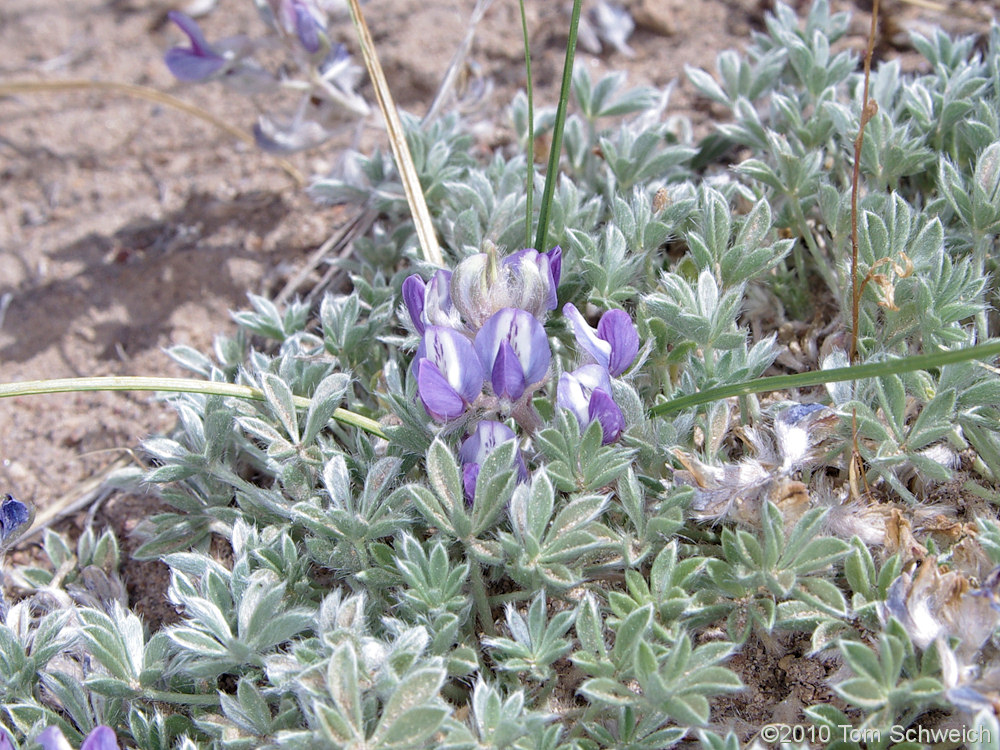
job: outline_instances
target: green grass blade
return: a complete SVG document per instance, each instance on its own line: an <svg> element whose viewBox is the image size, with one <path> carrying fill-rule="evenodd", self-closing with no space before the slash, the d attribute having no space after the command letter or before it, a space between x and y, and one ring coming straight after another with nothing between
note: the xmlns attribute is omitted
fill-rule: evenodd
<svg viewBox="0 0 1000 750"><path fill-rule="evenodd" d="M524 0L519 0L525 58L527 101L528 110L527 114L528 122L526 163L526 206L525 229L525 247L531 247L531 235L533 211L534 163L534 100L529 37Z"/></svg>
<svg viewBox="0 0 1000 750"><path fill-rule="evenodd" d="M549 211L557 181L562 139L572 82L573 66L582 4L582 0L574 0L570 24L559 100L557 108L543 194L541 201L538 228L536 236L535 249L543 253L546 249Z"/></svg>
<svg viewBox="0 0 1000 750"><path fill-rule="evenodd" d="M650 416L659 416L730 397L813 386L829 383L856 380L930 369L972 360L986 360L1000 356L1000 339L985 344L953 350L892 359L885 361L832 369L762 378L735 384L730 384L687 395L658 404L650 409Z"/></svg>

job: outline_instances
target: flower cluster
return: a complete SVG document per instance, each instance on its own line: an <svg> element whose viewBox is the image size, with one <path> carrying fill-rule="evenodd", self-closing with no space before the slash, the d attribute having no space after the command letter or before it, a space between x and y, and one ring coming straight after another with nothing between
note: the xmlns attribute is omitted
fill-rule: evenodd
<svg viewBox="0 0 1000 750"><path fill-rule="evenodd" d="M528 248L499 259L494 247L463 260L454 271L438 270L426 284L418 274L405 279L401 293L414 329L422 337L413 364L420 401L434 420L447 423L468 415L509 417L530 434L540 421L530 399L547 381L552 355L544 325L548 313L557 308L557 289L561 273L562 253L558 246L547 253ZM613 400L611 379L625 372L638 354L639 336L628 314L618 309L606 312L594 331L574 305L568 304L563 308L587 362L578 369L559 377L557 404L573 413L582 427L599 420L605 445L618 439L624 427L624 416ZM461 446L466 492L472 496L481 461L498 445L518 438L512 429L501 422L485 418ZM517 458L520 478L528 477L522 457Z"/></svg>
<svg viewBox="0 0 1000 750"><path fill-rule="evenodd" d="M511 417L524 428L532 431L538 420L529 402L532 395L545 381L551 361L551 352L543 323L549 311L556 308L556 290L561 272L561 249L557 247L545 254L529 248L498 260L494 247L463 260L453 272L439 270L426 285L418 275L411 275L403 284L403 298L414 328L422 337L414 362L420 400L431 417L445 423L456 419L473 410L494 412Z"/></svg>

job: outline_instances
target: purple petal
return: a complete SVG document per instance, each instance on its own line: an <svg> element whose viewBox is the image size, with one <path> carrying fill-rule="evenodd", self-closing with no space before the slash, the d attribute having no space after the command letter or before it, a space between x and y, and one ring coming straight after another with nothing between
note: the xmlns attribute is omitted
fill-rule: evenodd
<svg viewBox="0 0 1000 750"><path fill-rule="evenodd" d="M491 384L494 392L498 397L505 398L515 401L523 395L526 385L525 378L516 354L508 341L502 341L491 374Z"/></svg>
<svg viewBox="0 0 1000 750"><path fill-rule="evenodd" d="M593 393L600 390L609 395L612 391L610 379L606 370L599 365L592 364L581 367L571 373L563 373L560 377L557 392L557 406L571 411L577 419L581 427L586 426L591 420L590 410Z"/></svg>
<svg viewBox="0 0 1000 750"><path fill-rule="evenodd" d="M549 259L549 268L553 284L553 291L557 290L561 275L562 251L560 246L556 246L546 254ZM554 304L551 309L556 309Z"/></svg>
<svg viewBox="0 0 1000 750"><path fill-rule="evenodd" d="M198 24L191 16L179 11L170 11L167 15L170 20L174 22L189 39L191 45L191 49L195 54L202 55L215 54L211 46L205 38Z"/></svg>
<svg viewBox="0 0 1000 750"><path fill-rule="evenodd" d="M167 51L164 57L165 62L172 74L180 80L190 82L203 81L217 73L225 66L227 60L208 44L196 22L188 15L172 10L167 16L185 33L190 42L191 48L175 47Z"/></svg>
<svg viewBox="0 0 1000 750"><path fill-rule="evenodd" d="M219 56L204 56L196 54L185 48L172 48L165 53L164 61L173 76L182 82L199 82L209 79L225 66L225 59Z"/></svg>
<svg viewBox="0 0 1000 750"><path fill-rule="evenodd" d="M602 444L607 445L617 440L624 428L624 416L620 409L609 394L603 390L598 389L592 393L589 408L589 421L599 420L602 430Z"/></svg>
<svg viewBox="0 0 1000 750"><path fill-rule="evenodd" d="M597 336L610 344L611 349L608 367L611 375L616 377L625 372L635 359L639 348L639 339L637 331L629 315L621 310L613 309L604 313L598 324L597 331Z"/></svg>
<svg viewBox="0 0 1000 750"><path fill-rule="evenodd" d="M100 725L90 732L90 733L81 745L80 750L120 750L115 733L110 727Z"/></svg>
<svg viewBox="0 0 1000 750"><path fill-rule="evenodd" d="M412 323L418 334L424 335L425 325L422 318L424 310L426 286L420 275L413 274L404 281L402 287L402 295Z"/></svg>
<svg viewBox="0 0 1000 750"><path fill-rule="evenodd" d="M553 310L557 308L557 289L559 277L561 270L561 250L557 247L550 253L540 253L533 248L523 249L512 254L503 259L503 263L519 271L524 263L530 263L537 267L539 273L546 283L546 309ZM553 256L557 267L553 268Z"/></svg>
<svg viewBox="0 0 1000 750"><path fill-rule="evenodd" d="M464 463L482 463L493 451L499 445L505 442L516 439L516 435L513 430L501 422L490 420L483 420L477 426L475 431L464 440L459 450L459 458Z"/></svg>
<svg viewBox="0 0 1000 750"><path fill-rule="evenodd" d="M515 432L506 425L500 422L489 420L483 420L477 426L476 430L464 440L459 450L459 457L463 464L463 479L466 483L467 496L471 499L474 494L475 484L475 477L478 477L480 466L493 451L500 445L506 442L517 439ZM520 481L527 481L528 475L522 455L518 449L516 456L516 464ZM469 467L475 467L472 483L472 489L469 491L469 477L472 472Z"/></svg>
<svg viewBox="0 0 1000 750"><path fill-rule="evenodd" d="M463 484L466 500L470 505L474 499L477 480L481 466L477 463L470 463L463 466Z"/></svg>
<svg viewBox="0 0 1000 750"><path fill-rule="evenodd" d="M14 750L13 744L9 736L4 731L0 730L0 750Z"/></svg>
<svg viewBox="0 0 1000 750"><path fill-rule="evenodd" d="M485 376L484 368L472 343L462 334L452 329L438 326L428 326L421 345L426 357L432 360L446 377L453 388L470 404L481 392Z"/></svg>
<svg viewBox="0 0 1000 750"><path fill-rule="evenodd" d="M434 418L441 421L447 421L461 416L465 411L467 404L460 394L453 388L437 366L426 357L417 362L418 395L427 412Z"/></svg>
<svg viewBox="0 0 1000 750"><path fill-rule="evenodd" d="M571 302L563 306L563 314L569 321L579 346L585 350L592 360L603 367L608 368L611 355L611 344L598 336L594 329L590 327L583 316Z"/></svg>
<svg viewBox="0 0 1000 750"><path fill-rule="evenodd" d="M543 326L528 312L513 308L504 308L490 317L477 334L475 340L475 348L485 366L492 372L501 347L501 343L506 341L512 349L521 368L525 383L530 385L541 381L547 373L551 359L551 353Z"/></svg>
<svg viewBox="0 0 1000 750"><path fill-rule="evenodd" d="M46 728L36 737L36 742L42 746L44 750L73 750L59 728L53 725Z"/></svg>
<svg viewBox="0 0 1000 750"><path fill-rule="evenodd" d="M585 392L580 382L573 374L564 372L560 376L557 388L557 406L572 412L581 426L585 423L589 416L589 394Z"/></svg>
<svg viewBox="0 0 1000 750"><path fill-rule="evenodd" d="M295 21L296 32L300 42L305 50L311 54L315 54L320 48L320 40L319 36L320 26L315 18L306 6L302 2L294 3Z"/></svg>
<svg viewBox="0 0 1000 750"><path fill-rule="evenodd" d="M439 269L431 278L427 285L424 298L424 314L427 321L432 325L448 327L460 327L460 319L452 304L450 288L452 272L447 270Z"/></svg>

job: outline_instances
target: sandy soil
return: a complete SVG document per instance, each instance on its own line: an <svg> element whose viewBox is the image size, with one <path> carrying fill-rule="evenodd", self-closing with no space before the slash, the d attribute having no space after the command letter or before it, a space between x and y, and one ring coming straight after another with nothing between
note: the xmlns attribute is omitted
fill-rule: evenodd
<svg viewBox="0 0 1000 750"><path fill-rule="evenodd" d="M215 335L233 330L228 310L244 307L246 292L273 293L347 217L336 210L316 208L276 161L197 119L167 107L105 91L56 92L0 97L0 311L0 382L91 375L183 375L162 350L181 343L207 351ZM162 52L183 38L165 19L166 5L151 0L4 0L0 7L0 82L65 79L135 83L172 93L246 130L255 120L253 104L216 84L196 87L177 85L162 62ZM85 482L128 453L147 433L168 430L174 417L147 394L78 394L0 400L0 489L45 508L80 495ZM663 86L680 77L670 111L688 113L705 128L713 113L682 78L684 63L714 68L714 55L723 48L744 46L751 30L760 27L768 3L761 0L630 0L639 27L629 41L635 55L580 53L579 60L596 71L627 69L631 82ZM364 7L392 87L403 108L419 113L427 106L463 32L474 0L370 0ZM494 86L483 108L501 142L507 126L502 110L525 80L517 3L496 1L481 25L469 59ZM940 24L960 33L987 29L983 16L998 13L995 3L940 0L948 13L886 0L884 54L908 54L900 31ZM528 0L539 101L554 104L564 47L569 2ZM201 21L209 39L264 31L249 0L220 0L217 9ZM162 569L150 564L127 569L131 594L149 619L170 617L162 600ZM153 497L114 495L97 511L98 522L126 532L156 504ZM291 160L304 175L323 170L336 156L337 142ZM861 49L867 29L866 7L842 0L834 6L856 11L849 44ZM72 531L88 518L82 510L57 526ZM365 131L365 142L378 140L377 122ZM341 36L353 48L349 25Z"/></svg>

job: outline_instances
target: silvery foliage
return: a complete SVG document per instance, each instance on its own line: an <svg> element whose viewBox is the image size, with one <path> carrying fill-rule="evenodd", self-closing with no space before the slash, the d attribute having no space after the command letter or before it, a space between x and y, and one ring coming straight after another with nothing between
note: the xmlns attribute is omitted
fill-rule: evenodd
<svg viewBox="0 0 1000 750"><path fill-rule="evenodd" d="M561 316L547 321L553 375L532 400L542 426L519 441L503 442L482 463L471 503L463 486L457 447L474 425L437 426L419 402L411 362L418 339L401 304L400 287L414 271L430 278L389 156L353 153L311 188L315 198L371 211L375 222L341 266L354 291L281 307L256 295L210 354L176 346L173 359L204 379L259 387L262 402L185 393L168 397L180 418L174 432L143 444L149 468L120 475L159 497L161 510L144 520L134 558L164 561L177 620L152 633L128 607L115 537L86 532L74 549L56 533L45 534L46 567L15 567L7 578L19 597L0 627L0 725L22 739L56 723L75 744L100 723L112 726L126 745L148 748L664 748L686 739L714 749L740 746L712 729L713 711L743 684L727 660L751 639L775 649L792 630L807 634L815 651L839 651L845 670L831 678L845 712L820 702L804 709L815 726L909 724L931 709L997 727L981 710L997 687L948 626L949 610L922 589L909 552L837 537L831 516L846 478L852 420L869 485L906 503L920 480L947 480L950 456L967 450L974 478L985 485L1000 471L1000 379L974 363L829 387L831 436L790 447L778 409L750 397L651 418L656 401L764 375L786 345L755 326L753 301L763 296L775 311L803 312L814 295L828 294L845 322L850 318L850 169L862 87L856 55L830 50L848 24L819 0L804 21L780 3L745 55L723 52L713 73L687 71L698 92L732 111L712 136L694 143L688 123L667 117L668 91L627 88L619 75L596 81L579 69L548 237L564 254L559 296L594 322L605 310L628 308L640 332L639 362L613 384L626 427L619 441L605 445L597 421L585 426L555 403L555 381L579 363L572 329ZM865 136L858 231L860 272L871 276L860 304L859 352L862 362L965 344L995 334L996 235L1000 220L1000 31L993 29L982 52L966 40L914 37L930 72L906 77L892 61L873 71L872 94L880 107ZM552 115L542 108L529 134L523 96L511 108L520 150L475 160L468 122L452 114L425 124L406 119L410 146L451 268L491 243L510 252L525 245L525 145L551 129ZM790 513L787 497L756 489L753 513L705 519L699 482L675 483L675 470L712 477L722 507L745 507L745 477L775 464L786 466L779 483L820 500ZM989 566L1000 563L1000 531L992 518L980 524L979 623L991 629ZM331 419L338 407L380 420L388 441ZM752 456L736 456L733 429L753 424ZM944 542L929 542L937 560L960 567L960 555ZM847 364L843 347L832 346L818 365ZM518 450L530 476L519 482ZM750 156L728 168L737 148Z"/></svg>

